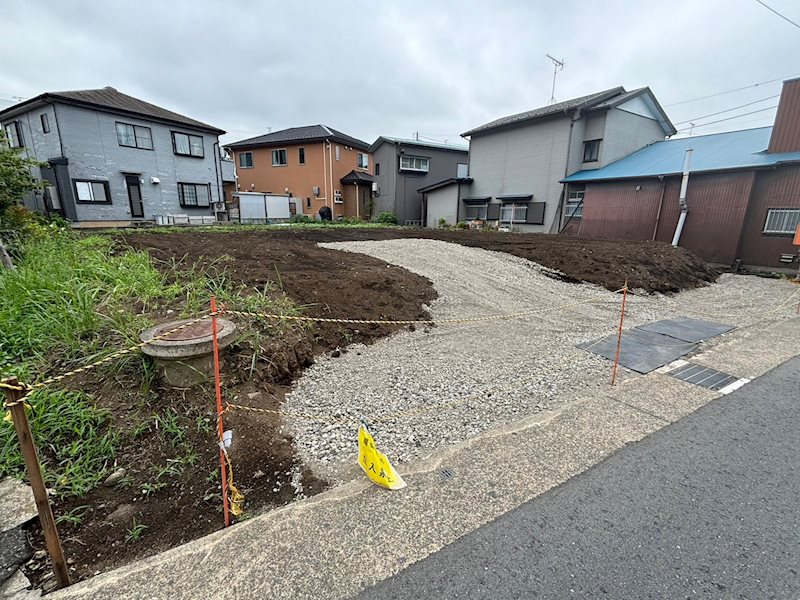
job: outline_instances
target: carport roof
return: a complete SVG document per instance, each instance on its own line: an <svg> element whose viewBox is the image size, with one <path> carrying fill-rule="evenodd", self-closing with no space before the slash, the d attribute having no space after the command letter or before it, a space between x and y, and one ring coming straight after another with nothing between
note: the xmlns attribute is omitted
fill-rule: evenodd
<svg viewBox="0 0 800 600"><path fill-rule="evenodd" d="M772 126L676 139L657 142L600 169L579 171L562 180L567 183L641 178L682 174L684 156L687 149L693 149L691 172L751 169L768 167L787 162L800 162L800 152L772 153L766 152L772 130Z"/></svg>
<svg viewBox="0 0 800 600"><path fill-rule="evenodd" d="M454 184L459 183L463 183L468 184L472 183L473 179L468 177L464 178L455 177L453 178L449 178L418 189L417 191L420 193L425 193Z"/></svg>

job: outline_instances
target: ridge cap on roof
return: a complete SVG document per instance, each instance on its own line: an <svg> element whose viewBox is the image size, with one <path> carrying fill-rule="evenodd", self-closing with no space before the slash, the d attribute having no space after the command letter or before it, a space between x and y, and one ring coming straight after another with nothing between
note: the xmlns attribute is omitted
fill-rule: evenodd
<svg viewBox="0 0 800 600"><path fill-rule="evenodd" d="M540 106L508 115L502 116L471 129L461 134L462 137L481 132L547 116L551 116L563 110L588 108L594 103L602 103L618 95L627 93L624 86L616 86L608 89L576 97L549 105ZM533 114L542 110L541 114ZM527 119L524 115L530 115Z"/></svg>

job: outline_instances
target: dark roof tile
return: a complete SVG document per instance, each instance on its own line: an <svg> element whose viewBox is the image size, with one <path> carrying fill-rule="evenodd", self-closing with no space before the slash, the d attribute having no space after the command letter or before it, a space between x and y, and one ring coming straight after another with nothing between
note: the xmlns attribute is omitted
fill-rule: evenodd
<svg viewBox="0 0 800 600"><path fill-rule="evenodd" d="M225 148L236 148L266 146L272 146L290 143L329 139L364 150L370 148L368 143L323 125L309 125L311 126L294 127L227 144Z"/></svg>
<svg viewBox="0 0 800 600"><path fill-rule="evenodd" d="M11 112L30 104L46 100L60 100L81 105L107 109L187 126L223 134L223 130L202 122L144 101L121 92L110 86L105 88L83 90L52 92L45 93L1 111L0 115L6 112Z"/></svg>
<svg viewBox="0 0 800 600"><path fill-rule="evenodd" d="M500 118L463 133L464 137L502 127L558 114L570 110L587 108L603 102L615 96L625 93L625 89L620 86L608 90L541 107L528 111Z"/></svg>

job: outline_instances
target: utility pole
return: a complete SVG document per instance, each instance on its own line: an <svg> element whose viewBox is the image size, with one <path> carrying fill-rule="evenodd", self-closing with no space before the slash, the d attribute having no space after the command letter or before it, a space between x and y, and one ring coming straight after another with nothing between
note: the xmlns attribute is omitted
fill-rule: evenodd
<svg viewBox="0 0 800 600"><path fill-rule="evenodd" d="M545 56L553 62L554 71L553 76L553 80L550 100L548 101L548 105L556 103L555 96L556 77L558 71L563 70L565 64L563 60L559 60L548 54Z"/></svg>

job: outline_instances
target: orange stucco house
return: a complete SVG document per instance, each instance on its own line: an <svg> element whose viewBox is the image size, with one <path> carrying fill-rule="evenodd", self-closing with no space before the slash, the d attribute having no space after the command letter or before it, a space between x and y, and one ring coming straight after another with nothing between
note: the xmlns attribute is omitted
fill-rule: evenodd
<svg viewBox="0 0 800 600"><path fill-rule="evenodd" d="M372 217L372 157L369 152L369 144L323 125L312 125L291 128L232 143L225 146L233 157L237 176L237 191L270 193L281 195L288 194L297 199L297 206L305 215L314 216L324 206L330 207L334 218L347 216L368 219Z"/></svg>

